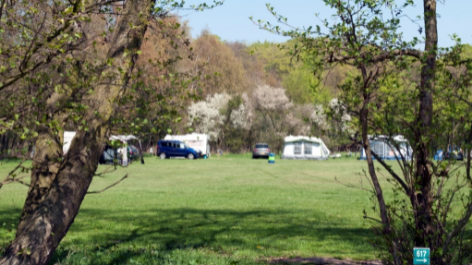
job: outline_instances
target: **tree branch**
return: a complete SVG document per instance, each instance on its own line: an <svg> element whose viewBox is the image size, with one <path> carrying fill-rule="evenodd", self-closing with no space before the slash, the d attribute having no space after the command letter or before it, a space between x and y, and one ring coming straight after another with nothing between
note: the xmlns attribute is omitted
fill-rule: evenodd
<svg viewBox="0 0 472 265"><path fill-rule="evenodd" d="M90 191L86 193L88 194L96 194L101 193L115 186L121 182L128 177L128 174L126 174L123 178L109 186L99 191Z"/></svg>
<svg viewBox="0 0 472 265"><path fill-rule="evenodd" d="M469 204L466 212L463 218L459 220L457 225L454 229L454 230L450 232L447 236L447 238L443 246L444 253L448 253L448 249L450 242L451 244L452 239L458 235L460 231L462 231L465 226L468 222L472 214L472 202L469 202Z"/></svg>
<svg viewBox="0 0 472 265"><path fill-rule="evenodd" d="M384 161L372 150L371 151L371 152L374 157L397 181L402 186L405 191L406 194L410 194L410 190L408 186L406 184Z"/></svg>
<svg viewBox="0 0 472 265"><path fill-rule="evenodd" d="M383 224L382 221L379 220L368 216L366 215L364 215L363 218L366 219L371 220L377 222L381 224Z"/></svg>
<svg viewBox="0 0 472 265"><path fill-rule="evenodd" d="M398 49L391 52L384 52L380 55L374 56L370 59L367 60L367 62L372 63L382 62L397 56L402 56L404 55L414 57L421 60L423 56L423 52L422 52L418 50L412 49L400 50ZM328 62L332 63L333 62L340 62L345 63L350 60L359 58L359 56L336 56L333 54L331 54L329 60L328 58Z"/></svg>

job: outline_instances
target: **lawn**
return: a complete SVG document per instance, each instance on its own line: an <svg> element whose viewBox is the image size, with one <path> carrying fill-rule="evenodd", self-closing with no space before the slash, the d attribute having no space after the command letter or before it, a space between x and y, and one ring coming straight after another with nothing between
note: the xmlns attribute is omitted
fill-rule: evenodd
<svg viewBox="0 0 472 265"><path fill-rule="evenodd" d="M369 242L372 238L371 223L363 219L362 211L371 207L369 192L344 186L336 181L335 176L341 183L359 185L362 168L366 168L366 163L353 158L319 161L276 160L275 165L268 164L266 160L252 160L249 155L238 155L191 161L179 159L161 160L154 157L147 157L145 166L135 162L126 168L121 168L105 177L96 177L89 190L100 190L128 173L130 178L104 193L87 195L76 220L55 254L52 264L246 264L263 263L273 257L322 257L349 258L357 260L370 260L376 258ZM0 232L0 246L4 247L12 238L27 190L25 186L10 184L0 189L0 224L4 224ZM0 167L0 176L4 176L16 163L2 163ZM104 170L106 166L100 166L98 170Z"/></svg>

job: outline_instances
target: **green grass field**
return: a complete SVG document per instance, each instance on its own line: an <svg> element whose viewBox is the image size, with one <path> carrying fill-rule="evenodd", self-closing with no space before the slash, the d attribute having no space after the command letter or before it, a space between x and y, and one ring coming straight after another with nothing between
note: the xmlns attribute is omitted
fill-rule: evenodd
<svg viewBox="0 0 472 265"><path fill-rule="evenodd" d="M301 161L276 159L276 163L270 166L265 159L252 160L249 155L233 155L193 161L177 159L159 160L154 157L146 157L146 165L135 163L126 168L121 168L103 178L95 178L89 190L100 190L128 173L130 177L115 187L102 193L87 195L76 220L55 254L51 264L249 264L264 263L273 257L310 257L314 256L370 260L376 258L369 242L372 238L371 223L363 219L362 211L372 206L369 192L344 186L336 181L335 176L341 183L360 185L360 174L367 163L351 158L322 161ZM13 239L17 222L28 187L17 184L10 184L0 189L0 246L4 247ZM5 176L16 163L0 164L0 176ZM106 166L100 166L99 170L104 170Z"/></svg>

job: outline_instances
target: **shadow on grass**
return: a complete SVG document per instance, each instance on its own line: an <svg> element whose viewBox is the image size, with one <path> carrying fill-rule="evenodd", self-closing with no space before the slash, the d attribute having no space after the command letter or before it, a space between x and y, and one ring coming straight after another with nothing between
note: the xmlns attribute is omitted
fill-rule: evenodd
<svg viewBox="0 0 472 265"><path fill-rule="evenodd" d="M323 247L324 243L334 245L338 243L347 244L353 253L365 253L370 250L365 241L372 236L371 230L366 228L351 228L347 221L337 217L327 216L323 213L305 213L298 210L290 211L268 211L262 210L244 211L193 209L180 208L180 209L137 211L120 211L91 209L83 208L80 212L69 232L54 255L50 264L108 264L129 264L134 260L148 260L156 250L161 256L177 251L203 250L211 255L230 257L238 252L242 252L254 262L255 257L273 257L285 253L296 252L302 248L316 255L318 247ZM17 223L20 211L13 210L0 212L0 223ZM75 254L88 261L81 262L69 259ZM161 264L171 264L164 262L157 262ZM181 264L191 264L191 262L184 262ZM222 264L231 264L229 261ZM333 251L332 256L337 256Z"/></svg>
<svg viewBox="0 0 472 265"><path fill-rule="evenodd" d="M108 253L115 252L106 260L100 259L86 264L129 264L131 260L150 254L155 250L162 254L182 250L204 250L216 255L231 256L239 251L246 252L248 256L257 257L270 257L285 252L295 251L305 243L332 241L327 244L336 244L336 241L347 243L353 252L368 252L365 240L372 235L370 229L362 228L349 228L348 224L340 218L326 216L322 213L310 213L308 220L299 213L290 211L266 211L262 210L246 211L187 209L181 209L127 212L106 210L82 209L68 236L61 244L61 248L53 258L52 264L66 260L71 251L76 252L87 247L89 253L96 252ZM316 253L318 249L311 249L311 253ZM316 245L304 247L315 247Z"/></svg>

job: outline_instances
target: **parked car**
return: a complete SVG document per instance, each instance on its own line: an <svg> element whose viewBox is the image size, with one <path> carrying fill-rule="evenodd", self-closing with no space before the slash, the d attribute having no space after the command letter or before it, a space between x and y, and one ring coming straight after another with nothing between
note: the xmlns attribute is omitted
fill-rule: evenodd
<svg viewBox="0 0 472 265"><path fill-rule="evenodd" d="M458 147L452 147L454 148L449 148L449 152L446 152L445 155L445 159L447 160L451 159L462 160L460 161L464 160L464 157L462 149Z"/></svg>
<svg viewBox="0 0 472 265"><path fill-rule="evenodd" d="M106 146L102 154L99 159L99 163L102 164L113 164L115 159L119 158L118 157L117 151L111 147L110 146Z"/></svg>
<svg viewBox="0 0 472 265"><path fill-rule="evenodd" d="M267 158L269 157L270 149L268 145L269 144L263 143L257 143L254 148L253 151L252 158L258 158L262 157Z"/></svg>
<svg viewBox="0 0 472 265"><path fill-rule="evenodd" d="M184 142L177 140L159 140L156 155L163 159L174 157L185 157L191 160L195 158L199 158L203 155L201 151L197 151L192 148L188 147Z"/></svg>
<svg viewBox="0 0 472 265"><path fill-rule="evenodd" d="M140 154L138 150L135 146L131 145L129 145L128 148L128 157L130 161L138 160L140 156Z"/></svg>

